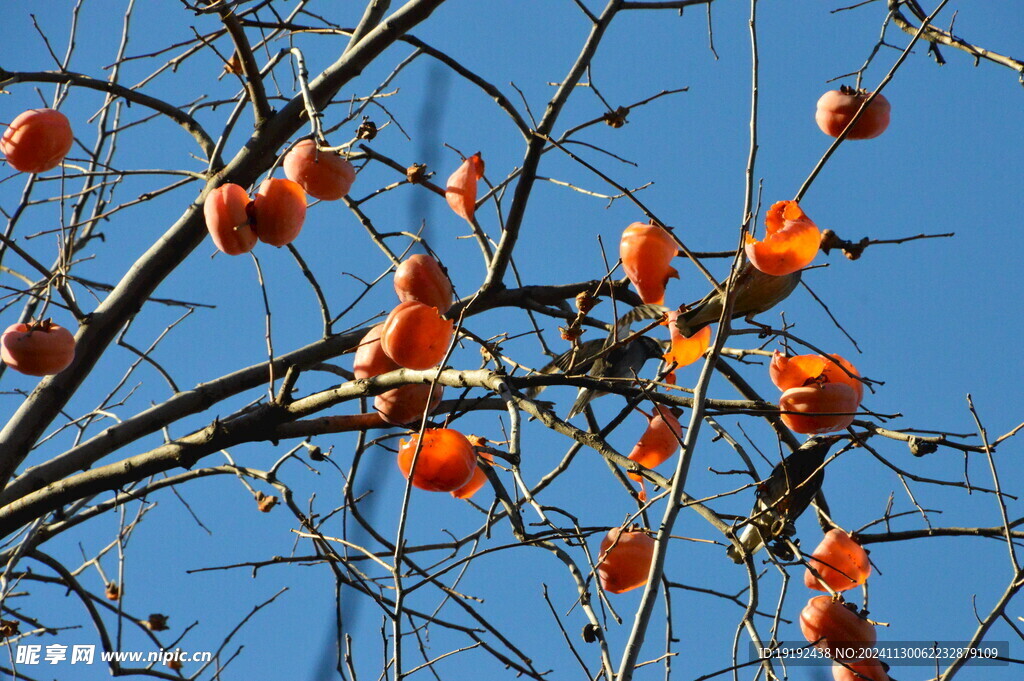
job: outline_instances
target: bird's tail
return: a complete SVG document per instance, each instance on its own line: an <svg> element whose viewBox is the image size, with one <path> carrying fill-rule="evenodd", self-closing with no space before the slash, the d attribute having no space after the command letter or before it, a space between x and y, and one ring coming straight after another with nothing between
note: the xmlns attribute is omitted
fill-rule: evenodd
<svg viewBox="0 0 1024 681"><path fill-rule="evenodd" d="M753 554L760 550L763 545L763 541L761 531L757 524L753 523L749 523L742 528L737 538L738 543L742 546L746 553ZM729 546L727 550L727 554L735 563L739 564L743 562L743 559L735 546Z"/></svg>

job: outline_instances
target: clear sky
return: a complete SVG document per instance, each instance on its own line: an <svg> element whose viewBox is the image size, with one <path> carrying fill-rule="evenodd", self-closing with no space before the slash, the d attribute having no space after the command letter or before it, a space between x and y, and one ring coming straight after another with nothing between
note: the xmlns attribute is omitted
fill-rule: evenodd
<svg viewBox="0 0 1024 681"><path fill-rule="evenodd" d="M858 261L820 254L804 280L846 331L803 288L760 320L778 326L784 317L800 336L849 359L877 385L863 403L891 428L976 434L968 393L991 439L1023 422L1019 344L1024 286L1019 275L1024 92L1014 71L944 48L941 67L918 45L886 88L893 121L881 138L842 145L800 203L817 224L853 241L951 233L956 236L871 246ZM577 88L554 133L604 114L597 92L614 108L684 87L633 111L621 129L595 125L579 134L572 151L636 193L694 251L734 249L742 218L751 88L749 3L718 1L711 12L712 50L706 10L625 12L611 27L588 75L595 89ZM259 515L242 483L227 475L158 494L123 563L126 611L168 614L174 635L196 622L179 646L212 650L253 607L287 586L287 592L254 616L225 650L245 647L222 678L332 679L334 578L323 565L199 572L190 570L312 553L285 510ZM883 2L835 13L845 2L760 2L757 26L760 68L756 178L761 208L794 195L832 140L814 125L815 101L871 56L887 13ZM527 119L542 116L547 100L579 54L589 23L571 0L451 0L413 33L498 87ZM870 610L884 641L967 640L1012 576L1005 543L991 539L938 538L871 545ZM381 88L389 94L366 112L382 129L372 148L403 163L426 162L441 184L465 154L482 151L491 183L504 179L523 161L524 140L489 96L422 56ZM156 291L157 296L207 304L175 327L154 353L182 390L266 358L264 303L250 259L216 255L208 240ZM597 175L556 151L545 155L524 223L515 257L522 284L565 284L604 276L601 242L613 263L621 230L644 216L632 203L582 193L615 194ZM568 635L594 670L597 654L578 637L584 622L565 568L547 551L526 547L494 552L473 562L456 587L469 603L555 679L582 678L543 599L545 586ZM852 450L829 466L824 487L836 523L851 531L891 513L893 530L1001 524L993 495L902 478L865 450ZM357 328L395 304L389 276L361 295L391 265L342 204L312 205L297 246L336 312L355 304L335 330ZM447 267L460 296L475 292L485 271L476 242L439 196L405 185L363 204L379 231L422 231ZM198 182L111 217L75 271L81 277L113 284L198 196ZM694 679L726 667L742 609L732 601L672 588L674 679ZM540 501L565 510L587 528L615 526L637 508L597 454L585 449ZM287 352L321 338L318 301L286 250L258 250L267 284L275 352ZM56 68L30 16L63 56L72 6L65 0L0 5L0 67L10 72ZM721 536L696 515L683 512L668 556L670 581L745 597L746 573L726 558ZM953 2L936 21L965 39L1001 53L1024 57L1024 7L1013 1ZM114 168L205 170L192 140L175 125L157 122L128 129L120 136ZM479 529L494 495L486 487L471 506L442 494L413 493L407 535L414 544L441 543ZM323 514L339 505L356 438L339 434L314 439L335 463L284 465L298 505ZM84 0L70 70L105 79L118 47L125 2ZM136 3L127 56L217 30L219 22L167 1ZM237 80L215 80L221 61L208 50L140 88L181 107L236 97ZM394 538L404 483L387 448L375 448L362 460L355 489L370 496L359 506L386 538ZM917 477L992 486L987 460L946 450L915 459L901 443L874 438L880 456ZM383 614L371 601L342 596L359 679L374 680L381 671ZM720 474L743 466L730 447L704 428L686 490L698 499L736 488L748 480ZM59 589L33 591L18 607L54 626L84 625L38 642L96 643L80 604ZM508 354L534 367L545 362L526 315L501 309L473 318L468 327L481 338L508 332ZM523 477L534 484L563 457L571 442L530 421L524 424ZM71 566L115 539L119 518L109 513L45 548ZM12 234L43 263L53 263L59 207L54 202L31 209ZM75 416L93 409L120 379L135 356L114 346L68 407ZM343 89L323 120L329 129L349 111L348 97L369 95L412 50L400 44ZM158 372L144 369L131 377L113 414L125 419L172 394ZM492 657L473 649L437 664L445 680L513 678ZM84 145L94 145L98 94L73 90L62 104ZM134 346L149 346L183 309L147 305L125 336ZM54 98L52 85L16 84L0 100L0 122ZM885 76L911 38L890 26L862 81L870 89ZM342 36L295 36L313 74L330 64L346 45ZM709 284L681 258L666 301L674 306L701 299ZM724 427L774 458L779 450L769 427L745 417L723 416ZM1020 440L1009 439L996 455L1003 490L1024 495ZM167 436L180 437L261 397L255 390L173 425ZM610 598L624 624L608 619L608 638L617 661L640 597L638 591ZM237 463L265 469L298 442L238 446L229 453ZM779 636L800 641L795 621L808 593L792 567ZM508 414L488 411L459 418L454 427L501 442ZM0 420L6 420L36 381L7 371L0 382ZM360 198L403 178L371 162L361 167L352 195ZM356 24L363 3L310 2L310 10L344 27ZM421 641L428 659L473 642L436 627ZM180 50L124 63L121 82L137 84ZM98 666L25 670L31 678L106 679ZM19 202L25 178L0 168L0 205L8 214ZM143 174L123 180L113 205L169 182ZM764 363L756 359L741 372L767 400L778 399ZM608 442L627 454L645 425L634 413ZM216 137L233 103L195 108L195 117ZM770 565L760 587L764 609L774 610L784 581ZM40 463L67 448L75 435L67 430L39 447L27 463ZM640 659L664 653L663 600ZM269 88L289 99L297 93L290 65L280 65ZM958 678L1002 681L1021 677L1019 667L968 671ZM443 603L438 591L426 587L410 595L409 606L429 612ZM323 530L379 548L340 516ZM744 514L752 504L749 491L715 503L719 512ZM496 240L501 230L493 201L478 210L480 225ZM231 159L252 128L247 110L224 149ZM544 393L563 417L576 391L563 387ZM611 395L594 403L601 422L619 413L623 400ZM1020 638L1002 622L989 639L1010 640L1012 657L1022 658ZM821 533L809 515L797 526L805 547L815 546ZM303 379L301 393L326 388L340 379L325 373ZM455 352L452 367L479 368L476 346ZM477 548L495 548L515 541L501 524ZM793 667L790 679L830 679L826 668ZM892 677L904 681L929 677L926 667L897 667ZM553 319L540 318L550 347L565 349ZM14 324L22 307L3 298L0 323ZM135 455L164 441L159 432L118 454ZM756 335L737 335L726 344L737 349L762 347ZM739 398L725 380L714 380L711 397ZM474 624L463 611L448 603L441 612L453 622ZM122 110L123 125L152 113L136 105ZM355 123L328 135L334 145L350 140ZM699 364L679 372L680 386L696 383ZM125 630L124 650L147 645L136 632ZM636 678L664 678L664 667L650 664ZM257 55L260 62L289 44L279 40ZM102 563L109 576L117 573L116 549ZM420 559L425 568L448 557L436 551ZM1021 501L1007 501L1009 518L1021 517ZM22 271L26 265L7 253L3 265ZM410 640L407 668L422 661ZM101 578L89 567L84 578L94 589ZM1005 614L1021 628L1016 601ZM38 197L54 194L53 182L36 190ZM0 270L5 288L20 284ZM727 260L709 264L721 277ZM355 402L330 413L353 413ZM606 302L593 314L608 319ZM588 544L596 556L600 532Z"/></svg>

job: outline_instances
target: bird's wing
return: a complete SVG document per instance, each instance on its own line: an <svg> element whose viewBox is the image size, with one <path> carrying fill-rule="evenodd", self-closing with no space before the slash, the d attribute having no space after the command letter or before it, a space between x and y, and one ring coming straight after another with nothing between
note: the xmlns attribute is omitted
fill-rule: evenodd
<svg viewBox="0 0 1024 681"><path fill-rule="evenodd" d="M824 476L822 465L830 448L841 436L810 438L775 467L767 480L757 488L755 503L748 523L741 531L737 539L748 553L755 553L767 541L771 541L782 535L785 528L799 517L806 509L821 487ZM731 545L727 552L734 562L742 562L739 552Z"/></svg>

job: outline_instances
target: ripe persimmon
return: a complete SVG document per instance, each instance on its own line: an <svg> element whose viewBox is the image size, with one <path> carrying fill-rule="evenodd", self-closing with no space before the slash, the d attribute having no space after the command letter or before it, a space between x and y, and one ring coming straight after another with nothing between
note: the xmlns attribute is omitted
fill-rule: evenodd
<svg viewBox="0 0 1024 681"><path fill-rule="evenodd" d="M227 183L210 191L204 202L204 215L207 228L217 248L228 255L239 255L251 251L257 242L257 236L250 224L250 218L247 208L251 201L244 188L236 184Z"/></svg>
<svg viewBox="0 0 1024 681"><path fill-rule="evenodd" d="M670 458L679 448L680 439L682 432L682 428L678 420L668 407L661 405L656 405L655 410L648 419L648 425L645 431L631 452L628 458L648 468L654 468ZM642 481L643 477L634 473L628 473L629 477L636 481Z"/></svg>
<svg viewBox="0 0 1024 681"><path fill-rule="evenodd" d="M806 640L822 651L826 651L830 658L848 663L862 659L865 656L857 654L874 645L876 641L876 632L872 624L839 601L834 601L830 595L822 595L810 599L800 615L800 628ZM853 659L849 659L845 653L853 653Z"/></svg>
<svg viewBox="0 0 1024 681"><path fill-rule="evenodd" d="M395 290L401 302L416 301L435 307L442 314L448 311L453 299L453 289L450 281L438 261L430 255L422 254L415 254L403 261L396 270L394 278Z"/></svg>
<svg viewBox="0 0 1024 681"><path fill-rule="evenodd" d="M778 201L766 213L766 231L765 238L759 241L748 233L746 239L745 252L752 265L760 271L773 276L782 276L791 274L807 266L815 257L820 247L820 231L814 222L810 220L795 201Z"/></svg>
<svg viewBox="0 0 1024 681"><path fill-rule="evenodd" d="M453 337L454 325L452 321L442 318L437 308L415 301L408 301L401 303L393 309L384 323L381 335L381 344L384 351L393 361L406 368L421 370L436 366L444 357Z"/></svg>
<svg viewBox="0 0 1024 681"><path fill-rule="evenodd" d="M659 225L636 222L629 225L624 231L621 237L619 250L624 272L637 291L644 303L663 304L666 285L670 278L678 278L678 272L669 264L678 251L678 246L667 231Z"/></svg>
<svg viewBox="0 0 1024 681"><path fill-rule="evenodd" d="M285 156L282 164L286 177L300 185L307 194L317 199L332 201L337 200L348 194L356 176L355 170L351 163L337 152L320 150L312 139L305 139L293 146Z"/></svg>
<svg viewBox="0 0 1024 681"><path fill-rule="evenodd" d="M250 208L253 226L259 240L274 246L283 246L292 242L298 235L302 227L306 212L306 196L302 187L292 180L279 178L269 178L262 182Z"/></svg>
<svg viewBox="0 0 1024 681"><path fill-rule="evenodd" d="M860 373L847 359L833 353L828 356L811 354L807 355L787 356L777 350L773 354L769 369L769 375L775 386L782 390L806 385L810 381L823 381L843 383L850 386L856 392L858 404L863 399L863 384L859 379Z"/></svg>
<svg viewBox="0 0 1024 681"><path fill-rule="evenodd" d="M71 332L47 319L27 324L19 322L8 327L0 338L0 358L9 367L23 374L34 376L54 375L68 367L75 358L75 340Z"/></svg>
<svg viewBox="0 0 1024 681"><path fill-rule="evenodd" d="M439 428L428 428L423 431L422 443L411 481L413 486L429 491L449 492L459 489L471 479L476 465L476 455L473 446L463 434L453 429ZM420 437L418 433L412 435L410 440L401 440L396 464L408 479L413 465L413 459Z"/></svg>
<svg viewBox="0 0 1024 681"><path fill-rule="evenodd" d="M479 152L465 159L459 167L447 180L445 194L447 202L454 212L467 221L472 222L475 214L478 181L484 176L484 162Z"/></svg>
<svg viewBox="0 0 1024 681"><path fill-rule="evenodd" d="M66 115L54 109L44 108L28 110L17 116L11 123L0 140L0 147L8 163L19 172L36 173L45 172L59 165L70 150L74 142L73 132Z"/></svg>
<svg viewBox="0 0 1024 681"><path fill-rule="evenodd" d="M832 673L834 681L890 681L890 678L881 662L876 657L870 657L857 662L849 663L845 666L838 664L833 664Z"/></svg>
<svg viewBox="0 0 1024 681"><path fill-rule="evenodd" d="M475 495L487 482L487 477L482 466L489 466L493 461L493 455L488 452L481 451L478 456L483 459L483 463L478 459L476 467L472 476L469 481L459 488L451 492L452 496L459 499L468 499Z"/></svg>
<svg viewBox="0 0 1024 681"><path fill-rule="evenodd" d="M691 336L683 336L675 323L680 313L677 309L669 312L667 322L670 333L671 343L669 351L662 356L666 364L675 363L676 368L685 367L695 362L702 357L710 344L711 334L710 326L704 327Z"/></svg>
<svg viewBox="0 0 1024 681"><path fill-rule="evenodd" d="M601 543L597 569L602 588L610 593L623 593L646 584L655 545L655 540L642 530L625 530L615 527L608 532Z"/></svg>
<svg viewBox="0 0 1024 681"><path fill-rule="evenodd" d="M380 339L385 324L381 323L374 326L362 338L356 350L353 363L353 373L357 379L370 378L400 368L383 350Z"/></svg>
<svg viewBox="0 0 1024 681"><path fill-rule="evenodd" d="M855 390L845 383L817 383L813 382L809 385L790 389L783 392L779 402L780 411L797 413L781 413L781 420L794 432L805 434L821 434L844 429L852 423L859 405L859 401Z"/></svg>
<svg viewBox="0 0 1024 681"><path fill-rule="evenodd" d="M425 412L429 415L439 404L443 396L444 389L442 385L435 385L431 394L431 384L409 384L392 389L377 395L374 400L374 407L383 420L390 424L399 426L417 422L421 419Z"/></svg>
<svg viewBox="0 0 1024 681"><path fill-rule="evenodd" d="M825 534L824 538L808 559L809 564L816 570L821 579L834 591L841 592L865 583L871 572L871 565L866 552L851 536L841 529L835 528ZM812 572L807 568L804 575L804 584L809 588L820 591L826 590Z"/></svg>
<svg viewBox="0 0 1024 681"><path fill-rule="evenodd" d="M842 86L839 90L831 90L822 95L817 102L815 119L820 129L829 136L838 137L851 121L871 93L846 86ZM862 116L848 133L845 139L854 140L875 138L884 132L890 121L891 105L883 95L878 94L872 101Z"/></svg>

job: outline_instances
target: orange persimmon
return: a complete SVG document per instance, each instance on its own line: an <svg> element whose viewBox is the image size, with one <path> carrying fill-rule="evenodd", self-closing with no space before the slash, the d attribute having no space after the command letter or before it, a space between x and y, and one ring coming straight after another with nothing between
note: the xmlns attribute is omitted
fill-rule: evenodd
<svg viewBox="0 0 1024 681"><path fill-rule="evenodd" d="M615 527L608 532L601 542L597 569L602 588L610 593L622 593L646 585L655 545L654 539L641 530L625 530Z"/></svg>
<svg viewBox="0 0 1024 681"><path fill-rule="evenodd" d="M401 303L393 309L384 323L381 335L381 345L384 351L393 361L406 368L421 370L435 366L444 358L454 333L453 321L444 319L435 307L415 301L409 301Z"/></svg>
<svg viewBox="0 0 1024 681"><path fill-rule="evenodd" d="M306 212L306 193L299 184L289 179L270 178L263 181L250 208L253 226L259 240L274 246L283 246L292 242L298 235L302 227Z"/></svg>
<svg viewBox="0 0 1024 681"><path fill-rule="evenodd" d="M446 200L454 212L471 223L474 217L478 182L484 175L484 162L479 151L464 160L457 170L448 178L445 193Z"/></svg>
<svg viewBox="0 0 1024 681"><path fill-rule="evenodd" d="M813 221L807 216L795 201L781 201L774 204L766 213L766 234L764 239L759 241L748 233L746 239L745 252L752 265L760 271L773 276L783 276L797 271L808 265L815 258L820 246L820 231Z"/></svg>
<svg viewBox="0 0 1024 681"><path fill-rule="evenodd" d="M385 324L381 323L374 326L362 338L356 350L353 363L353 373L357 379L370 378L397 369L401 367L384 352L380 339Z"/></svg>
<svg viewBox="0 0 1024 681"><path fill-rule="evenodd" d="M463 434L453 429L439 428L427 429L423 432L422 443L411 481L413 486L429 491L449 492L459 489L471 479L476 465L476 455L473 446ZM420 436L417 432L408 440L402 440L399 447L397 463L404 476L409 477Z"/></svg>
<svg viewBox="0 0 1024 681"><path fill-rule="evenodd" d="M666 285L670 278L678 278L678 272L669 264L678 251L678 246L667 231L659 225L636 222L629 225L624 231L620 240L620 257L624 271L645 304L663 304Z"/></svg>
<svg viewBox="0 0 1024 681"><path fill-rule="evenodd" d="M831 90L822 95L817 102L815 120L821 130L829 136L838 137L854 117L871 93L844 85L838 90ZM891 105L883 95L879 94L874 98L861 117L847 135L845 139L851 140L870 139L879 136L889 126Z"/></svg>
<svg viewBox="0 0 1024 681"><path fill-rule="evenodd" d="M250 217L247 210L251 200L244 188L236 184L226 183L210 191L204 202L204 215L207 228L216 247L221 251L229 255L239 255L251 251L257 242L257 237L250 223Z"/></svg>
<svg viewBox="0 0 1024 681"><path fill-rule="evenodd" d="M806 386L791 388L783 392L779 402L780 411L793 413L781 413L781 420L794 432L805 434L820 434L842 430L851 424L860 405L855 390L845 383L812 383Z"/></svg>
<svg viewBox="0 0 1024 681"><path fill-rule="evenodd" d="M0 147L9 165L21 172L38 173L47 171L59 166L72 147L74 139L70 123L64 114L54 109L44 108L28 110L22 113L12 121L0 140Z"/></svg>
<svg viewBox="0 0 1024 681"><path fill-rule="evenodd" d="M874 626L840 601L834 601L830 595L822 595L810 599L800 615L800 628L807 641L814 644L818 649L826 651L830 658L849 663L860 660L863 656L856 656L856 652L873 646L877 640ZM855 652L854 659L847 659L846 652Z"/></svg>
<svg viewBox="0 0 1024 681"><path fill-rule="evenodd" d="M297 143L285 156L282 164L286 177L300 185L307 194L317 199L332 201L337 200L348 194L355 179L356 173L351 163L337 152L319 150L316 143L309 138Z"/></svg>
<svg viewBox="0 0 1024 681"><path fill-rule="evenodd" d="M833 664L832 673L834 681L890 681L890 678L881 662L876 657L870 657L860 661L849 663L845 666L838 664Z"/></svg>
<svg viewBox="0 0 1024 681"><path fill-rule="evenodd" d="M669 351L662 356L666 364L670 364L674 362L677 368L685 367L695 362L702 357L710 344L711 335L710 326L706 326L691 336L683 336L676 325L676 320L679 314L678 310L669 311L667 321L670 332L671 344Z"/></svg>
<svg viewBox="0 0 1024 681"><path fill-rule="evenodd" d="M628 458L648 468L653 469L671 457L679 448L680 439L682 432L682 428L676 416L666 407L662 405L657 405L653 414L648 417L648 426L631 452ZM639 474L629 473L630 478L639 482L644 480Z"/></svg>
<svg viewBox="0 0 1024 681"><path fill-rule="evenodd" d="M410 384L389 390L376 396L373 404L375 409L384 421L390 424L399 426L420 421L425 411L429 415L439 404L443 396L444 389L442 385L435 385L431 395L431 384Z"/></svg>
<svg viewBox="0 0 1024 681"><path fill-rule="evenodd" d="M48 319L27 324L19 322L8 327L0 338L0 359L9 367L21 373L32 376L54 375L68 367L74 359L76 342L71 332Z"/></svg>
<svg viewBox="0 0 1024 681"><path fill-rule="evenodd" d="M478 460L473 475L468 482L456 490L452 491L451 495L458 499L469 499L487 483L487 477L482 466L493 464L493 455L488 452L481 451L479 454L483 461Z"/></svg>
<svg viewBox="0 0 1024 681"><path fill-rule="evenodd" d="M841 592L865 583L871 572L871 565L866 552L848 533L835 527L825 534L824 538L808 559L809 564L817 571L821 579L834 591ZM826 590L810 570L806 568L804 576L804 584L809 588L820 591Z"/></svg>
<svg viewBox="0 0 1024 681"><path fill-rule="evenodd" d="M436 259L427 254L415 254L403 261L396 270L394 280L395 290L401 302L417 301L437 308L440 313L444 314L452 304L453 290L450 280Z"/></svg>
<svg viewBox="0 0 1024 681"><path fill-rule="evenodd" d="M800 355L789 357L777 350L773 353L768 372L773 383L781 390L807 385L810 381L843 383L849 386L856 392L858 405L863 397L863 384L859 379L860 373L848 360L834 353L828 356L820 355Z"/></svg>

